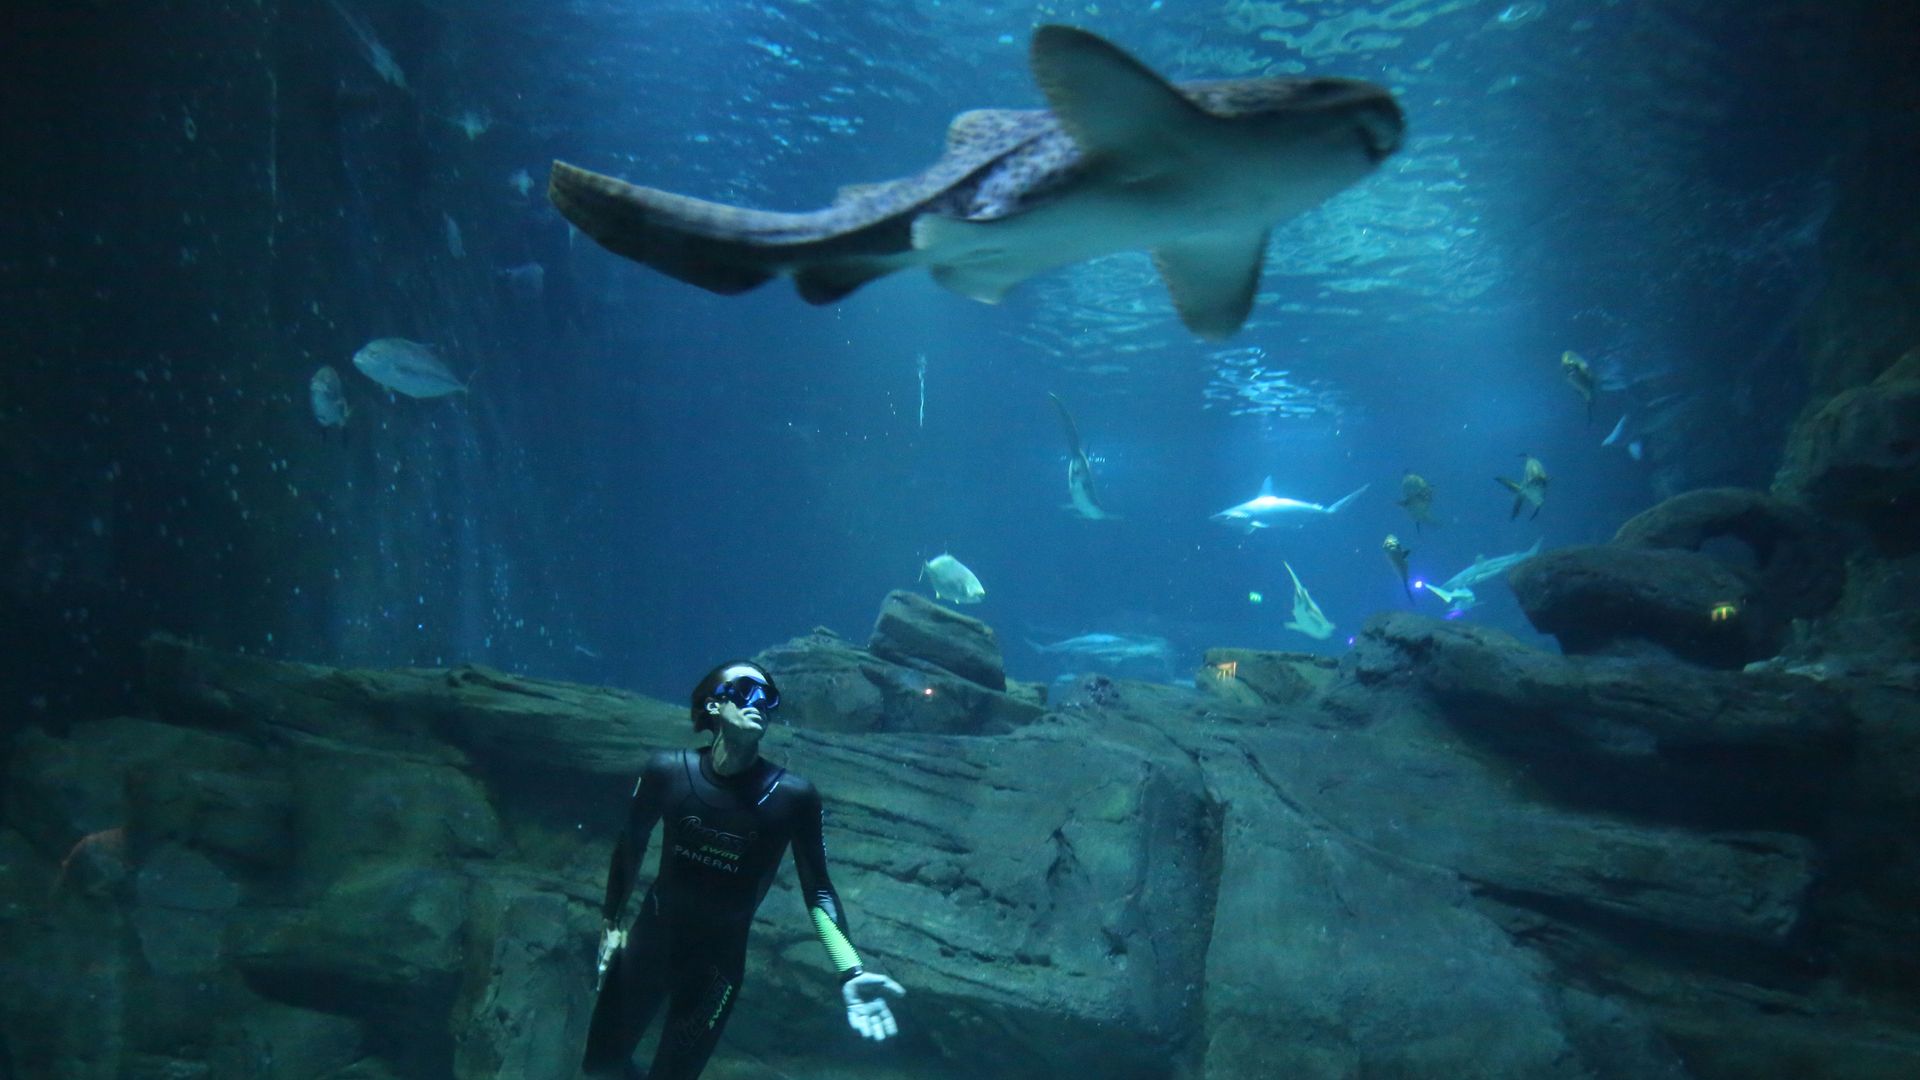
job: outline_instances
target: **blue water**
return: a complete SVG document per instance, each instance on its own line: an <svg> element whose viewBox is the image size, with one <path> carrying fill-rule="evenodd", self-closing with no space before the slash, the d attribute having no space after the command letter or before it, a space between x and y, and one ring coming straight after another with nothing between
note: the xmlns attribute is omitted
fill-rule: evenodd
<svg viewBox="0 0 1920 1080"><path fill-rule="evenodd" d="M398 565L357 601L321 611L340 662L486 663L673 694L710 663L824 624L861 641L886 590L913 587L922 560L949 551L979 573L989 595L969 611L1000 630L1013 675L1047 680L1063 666L1023 645L1089 631L1165 635L1192 666L1209 645L1341 651L1371 613L1409 605L1379 546L1390 531L1412 545L1415 574L1442 581L1479 555L1596 542L1665 494L1713 483L1764 484L1800 390L1785 332L1823 278L1812 241L1829 199L1823 165L1845 130L1840 104L1819 92L1834 26L1791 4L1527 3L1004 5L915 3L349 5L406 71L406 92L382 82L343 21L328 16L311 60L370 103L342 127L351 221L412 220L411 238L366 234L368 249L409 242L450 303L487 305L502 327L482 335L433 310L348 311L341 346L390 333L452 337L456 369L480 368L470 399L393 402L352 384L363 421L387 421L388 438L336 480L405 476L383 530L446 533L434 558ZM698 197L782 210L823 205L838 185L907 175L933 160L949 117L971 107L1041 105L1025 67L1025 38L1040 21L1067 21L1105 35L1173 78L1327 72L1390 86L1409 115L1408 144L1373 177L1275 234L1255 318L1231 342L1206 344L1178 325L1144 254L1114 256L1029 282L995 308L945 293L920 272L896 274L827 309L804 306L781 281L743 297L716 297L605 253L569 229L540 196L553 157ZM1280 494L1324 503L1371 484L1340 516L1250 535L1208 521L1271 475ZM1065 511L1065 446L1047 392L1074 410L1115 522L1084 522ZM1538 520L1513 520L1495 475L1516 476L1524 453L1543 459L1554 485ZM1285 630L1290 598L1289 560L1339 631L1324 643ZM1562 350L1580 351L1610 380L1589 418L1558 369ZM1433 482L1440 527L1417 531L1395 502L1406 469ZM1502 584L1489 582L1468 618L1536 640ZM416 160L397 165L360 133L417 128ZM541 262L546 289L524 296L488 273ZM1623 413L1647 452L1641 461L1599 444ZM340 556L361 569L390 556L361 538ZM443 212L462 228L464 261L445 249ZM424 474L397 467L421 452L446 463Z"/></svg>

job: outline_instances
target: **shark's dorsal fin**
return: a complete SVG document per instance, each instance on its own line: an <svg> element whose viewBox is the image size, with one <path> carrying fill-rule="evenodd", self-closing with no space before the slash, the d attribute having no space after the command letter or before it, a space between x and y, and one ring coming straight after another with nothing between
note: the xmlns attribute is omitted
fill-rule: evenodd
<svg viewBox="0 0 1920 1080"><path fill-rule="evenodd" d="M1158 145L1196 124L1218 123L1165 80L1106 40L1078 28L1044 24L1033 33L1029 66L1056 119L1088 156L1137 157L1141 148Z"/></svg>
<svg viewBox="0 0 1920 1080"><path fill-rule="evenodd" d="M1264 479L1259 492L1259 496L1271 496L1274 494L1273 483L1273 477L1270 475Z"/></svg>
<svg viewBox="0 0 1920 1080"><path fill-rule="evenodd" d="M946 150L950 154L992 142L1008 132L1022 119L1022 114L1013 110L1001 109L975 109L959 114L951 121L946 134Z"/></svg>
<svg viewBox="0 0 1920 1080"><path fill-rule="evenodd" d="M1183 324L1202 338L1219 341L1240 330L1250 313L1258 289L1269 234L1264 230L1243 234L1207 234L1187 237L1155 248L1153 259Z"/></svg>

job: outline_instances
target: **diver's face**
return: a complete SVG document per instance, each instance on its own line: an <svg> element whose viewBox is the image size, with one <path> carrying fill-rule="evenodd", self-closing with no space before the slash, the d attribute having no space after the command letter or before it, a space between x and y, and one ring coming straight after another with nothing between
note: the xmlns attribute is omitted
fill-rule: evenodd
<svg viewBox="0 0 1920 1080"><path fill-rule="evenodd" d="M725 737L736 740L743 737L757 738L764 732L766 722L760 708L752 706L743 708L730 698L709 702L708 711L716 720L716 729Z"/></svg>

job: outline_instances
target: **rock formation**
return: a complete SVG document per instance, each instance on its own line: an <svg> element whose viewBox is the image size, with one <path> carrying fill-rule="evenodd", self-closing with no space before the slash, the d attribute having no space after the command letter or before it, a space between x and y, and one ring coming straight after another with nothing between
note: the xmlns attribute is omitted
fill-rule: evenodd
<svg viewBox="0 0 1920 1080"><path fill-rule="evenodd" d="M711 1077L1253 1077L1886 1077L1920 1072L1912 814L1920 799L1915 685L1843 674L1712 671L1661 655L1556 657L1484 629L1404 613L1375 618L1343 661L1243 650L1213 650L1191 690L1086 675L1053 701L1005 679L985 626L889 596L868 649L819 630L762 654L784 684L795 726L776 728L767 749L815 781L828 799L830 860L863 955L908 986L899 1041L868 1047L848 1032L789 874L760 911L739 1012ZM0 1045L19 1076L56 1061L62 1076L570 1077L590 1005L591 955L607 858L637 764L650 749L690 740L683 707L612 691L504 676L484 669L352 671L237 657L157 638L145 649L153 712L25 736L7 763L0 860Z"/></svg>

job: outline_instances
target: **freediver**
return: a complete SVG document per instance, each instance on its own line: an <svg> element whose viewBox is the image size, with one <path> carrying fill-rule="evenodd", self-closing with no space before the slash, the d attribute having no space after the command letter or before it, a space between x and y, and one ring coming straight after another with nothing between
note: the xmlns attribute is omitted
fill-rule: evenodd
<svg viewBox="0 0 1920 1080"><path fill-rule="evenodd" d="M720 1039L740 987L750 924L790 843L809 917L839 976L848 1022L861 1036L881 1042L899 1031L885 995L906 993L892 978L864 971L825 866L820 794L808 781L758 755L766 718L779 704L779 691L768 673L753 663L735 661L711 670L692 691L690 714L695 732L715 734L708 748L657 752L648 762L632 796L627 824L614 850L607 887L600 955L601 981L582 1066L588 1076L655 1080L695 1080ZM656 822L664 831L659 866L629 931L618 930L620 913L631 893ZM668 1008L650 1071L641 1073L630 1058L663 1001Z"/></svg>

